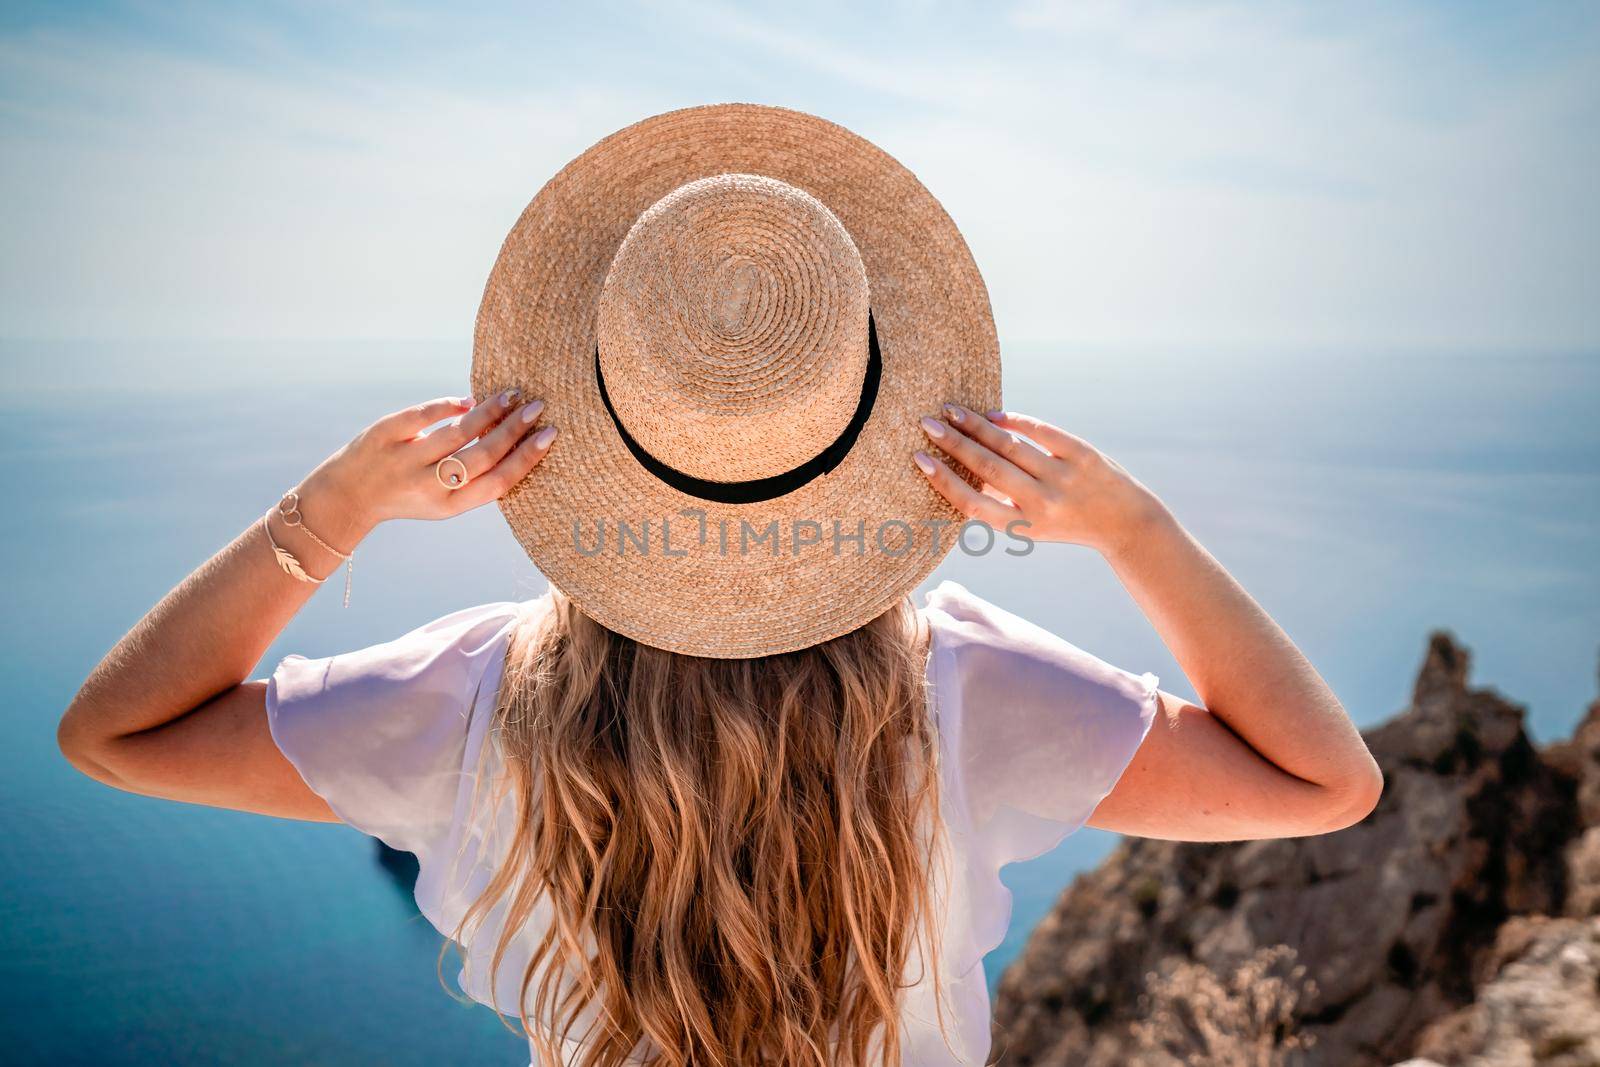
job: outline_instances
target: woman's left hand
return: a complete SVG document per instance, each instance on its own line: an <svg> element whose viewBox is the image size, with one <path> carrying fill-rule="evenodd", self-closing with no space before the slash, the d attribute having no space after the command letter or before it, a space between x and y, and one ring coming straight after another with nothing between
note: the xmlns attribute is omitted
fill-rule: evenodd
<svg viewBox="0 0 1600 1067"><path fill-rule="evenodd" d="M316 468L297 489L304 503L322 513L318 521L331 529L330 535L353 545L384 520L399 518L440 519L452 517L502 496L515 485L547 454L557 431L551 425L535 430L544 407L542 400L524 401L513 389L473 405L471 399L442 398L416 405L380 418ZM443 475L465 474L460 486L452 489L441 479L440 462L451 456L460 462L444 464ZM427 428L455 416L461 417L426 433Z"/></svg>
<svg viewBox="0 0 1600 1067"><path fill-rule="evenodd" d="M295 487L304 522L290 522L274 507L162 598L95 668L63 716L57 735L63 754L84 773L118 788L178 800L303 819L333 821L336 817L277 748L265 714L267 682L248 680L249 673L321 582L376 524L391 518L439 519L457 515L510 491L549 451L555 428L536 429L544 404L502 392L480 404L449 397L418 404L379 419L331 456ZM454 455L466 473L458 489L443 484L435 470L439 461ZM280 549L305 565L299 577L281 563Z"/></svg>

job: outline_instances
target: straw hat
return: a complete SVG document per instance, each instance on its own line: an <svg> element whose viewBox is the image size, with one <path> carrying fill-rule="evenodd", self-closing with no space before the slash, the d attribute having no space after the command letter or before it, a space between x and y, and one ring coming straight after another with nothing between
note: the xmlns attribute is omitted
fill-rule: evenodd
<svg viewBox="0 0 1600 1067"><path fill-rule="evenodd" d="M951 401L985 412L1001 399L998 344L985 285L955 224L911 172L866 140L820 118L779 108L728 103L661 114L617 132L578 156L540 190L509 233L490 276L477 319L471 380L476 396L516 386L526 398L542 398L561 436L543 463L499 502L512 531L541 571L593 619L640 642L689 655L739 659L795 650L844 634L868 622L914 588L954 546L962 518L914 467L911 453L928 445L917 421Z"/></svg>

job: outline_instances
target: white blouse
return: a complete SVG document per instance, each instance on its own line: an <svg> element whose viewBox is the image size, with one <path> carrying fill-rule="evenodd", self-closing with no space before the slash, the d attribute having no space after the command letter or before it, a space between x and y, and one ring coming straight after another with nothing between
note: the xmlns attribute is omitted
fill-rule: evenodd
<svg viewBox="0 0 1600 1067"><path fill-rule="evenodd" d="M1122 670L947 581L927 594L923 612L933 634L928 674L942 757L942 809L952 878L933 892L944 918L939 967L945 989L948 1047L938 1025L930 976L906 992L902 1030L905 1067L945 1067L986 1062L990 1047L990 999L981 959L1006 936L1012 897L998 876L1002 865L1042 855L1082 826L1116 783L1153 724L1158 677ZM265 705L273 738L305 780L346 824L419 858L416 900L423 915L447 937L488 882L509 835L510 802L492 811L473 803L480 753L494 774L494 748L484 755L508 641L518 619L549 601L499 602L456 611L386 643L321 659L286 656L270 676ZM490 994L489 963L502 923L497 911L471 939L459 979L464 994L515 1017L515 997L541 921L538 908L501 963L497 1006ZM920 960L912 960L908 974L924 974Z"/></svg>

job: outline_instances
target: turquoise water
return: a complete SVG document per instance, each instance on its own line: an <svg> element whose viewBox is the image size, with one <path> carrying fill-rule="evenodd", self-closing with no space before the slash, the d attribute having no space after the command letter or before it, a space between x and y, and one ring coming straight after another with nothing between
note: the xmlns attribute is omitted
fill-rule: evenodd
<svg viewBox="0 0 1600 1067"><path fill-rule="evenodd" d="M94 662L167 588L253 520L304 472L372 417L419 398L461 391L466 355L446 344L54 345L0 345L4 581L0 800L8 819L0 847L0 1016L12 1061L60 1064L526 1063L525 1047L488 1013L448 1000L434 974L439 942L355 831L193 808L116 793L72 773L53 747L55 718ZM1007 351L1007 404L1052 419L1099 444L1151 485L1298 641L1363 725L1403 707L1428 629L1447 625L1476 652L1475 677L1530 705L1530 726L1540 741L1565 734L1594 693L1600 625L1600 357L1590 355L1158 354L1015 346ZM318 596L271 650L261 672L290 650L313 656L381 640L465 604L538 594L543 584L491 508L445 524L406 522L379 530L359 551L351 607L341 611L337 589ZM1101 562L1081 549L1047 545L1030 557L951 558L938 572L1130 669L1156 671L1167 689L1192 696L1176 666ZM1086 829L1049 856L1006 872L1017 896L1014 936L986 962L995 976L1057 893L1114 844L1114 836Z"/></svg>

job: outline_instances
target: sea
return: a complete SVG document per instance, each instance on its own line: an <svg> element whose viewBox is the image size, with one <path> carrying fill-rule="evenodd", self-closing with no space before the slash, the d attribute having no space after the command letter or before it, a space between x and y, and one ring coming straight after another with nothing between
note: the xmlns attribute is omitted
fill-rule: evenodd
<svg viewBox="0 0 1600 1067"><path fill-rule="evenodd" d="M5 591L0 636L0 812L0 1024L7 1062L35 1064L526 1064L527 1047L486 1009L453 1001L439 981L439 941L371 840L344 826L296 823L121 794L73 772L53 739L58 717L96 661L170 588L255 519L311 467L378 415L424 398L465 392L469 353L463 341L0 341L0 569ZM1005 403L1087 437L1149 485L1300 646L1363 727L1404 708L1430 632L1446 629L1473 652L1472 679L1526 706L1528 731L1541 743L1567 735L1596 695L1600 635L1600 353L1286 350L1161 352L1021 342L1005 348ZM380 528L357 552L352 603L343 609L336 579L291 623L256 670L263 677L284 654L321 655L375 643L470 603L539 596L545 585L492 506L444 523L403 521ZM926 585L949 577L1121 667L1158 673L1166 690L1196 698L1174 659L1100 558L1079 546L1042 545L1028 557L952 554ZM994 981L1059 894L1117 844L1118 836L1086 827L1049 855L1004 871L1016 899L1011 934L984 963Z"/></svg>

